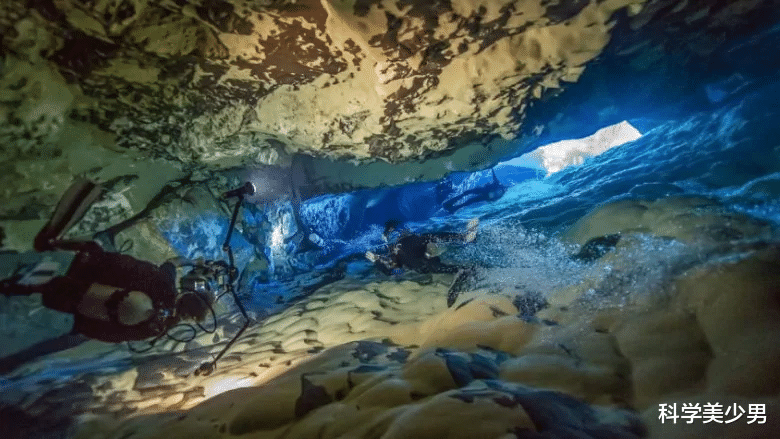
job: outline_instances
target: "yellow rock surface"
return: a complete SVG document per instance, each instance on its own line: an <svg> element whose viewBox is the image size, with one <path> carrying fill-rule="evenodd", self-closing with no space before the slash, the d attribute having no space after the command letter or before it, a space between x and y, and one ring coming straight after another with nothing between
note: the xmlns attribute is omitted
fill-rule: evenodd
<svg viewBox="0 0 780 439"><path fill-rule="evenodd" d="M710 201L683 199L652 203L622 203L601 207L571 229L579 242L597 233L622 233L618 247L583 269L601 273L606 265L621 269L619 278L591 276L587 288L563 288L545 293L550 305L533 316L521 314L515 296L525 293L509 288L464 292L451 309L445 305L450 275L406 275L399 279L338 281L247 330L210 376L194 376L196 366L221 348L210 334L197 337L197 348L171 342L135 359L138 366L129 372L102 375L90 380L90 399L77 432L77 438L406 438L512 438L533 432L569 438L573 431L597 438L626 437L771 437L778 429L778 392L780 388L779 299L780 248L764 240L764 226L723 211ZM747 414L735 424L659 423L659 404L717 403L723 404L766 404L767 423L747 423ZM659 218L675 218L680 235L659 239L619 229L623 214L655 231ZM667 254L666 267L656 273L641 264L646 253L658 251ZM120 355L122 348L86 346L73 356L88 356L99 351L104 358ZM742 239L711 235L712 228L739 223ZM583 224L596 218L612 218L612 224L588 229ZM32 407L52 409L55 403L42 397ZM223 341L230 333L222 327L217 334ZM696 245L684 243L697 232ZM693 207L702 215L689 214Z"/></svg>

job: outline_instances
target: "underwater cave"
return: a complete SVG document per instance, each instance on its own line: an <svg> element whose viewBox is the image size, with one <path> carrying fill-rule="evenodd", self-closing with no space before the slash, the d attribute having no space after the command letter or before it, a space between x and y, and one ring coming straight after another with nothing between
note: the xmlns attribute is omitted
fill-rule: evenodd
<svg viewBox="0 0 780 439"><path fill-rule="evenodd" d="M780 0L245 0L4 0L0 6L0 364L0 438L110 439L239 438L501 439L522 438L780 438Z"/></svg>

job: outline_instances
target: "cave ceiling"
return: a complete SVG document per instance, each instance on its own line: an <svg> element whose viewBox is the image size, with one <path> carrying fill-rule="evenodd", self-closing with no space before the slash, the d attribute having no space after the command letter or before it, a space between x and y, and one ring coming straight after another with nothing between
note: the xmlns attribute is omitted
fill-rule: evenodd
<svg viewBox="0 0 780 439"><path fill-rule="evenodd" d="M706 57L776 2L759 0L725 1L616 0L586 1L524 0L344 0L213 0L4 0L0 9L3 66L0 81L0 137L3 179L29 183L5 185L4 200L17 194L60 188L72 174L90 175L115 165L118 156L133 163L149 159L171 165L171 178L199 172L263 165L289 166L295 154L336 164L321 173L334 187L375 186L438 176L452 170L484 167L509 154L518 154L517 138L545 126L546 120L528 120L528 108L554 106L555 96L575 86L589 66L606 57L633 70L651 69L672 52L683 53L687 63ZM356 174L377 176L354 184ZM358 172L346 169L356 163L367 165ZM386 176L406 167L394 180Z"/></svg>

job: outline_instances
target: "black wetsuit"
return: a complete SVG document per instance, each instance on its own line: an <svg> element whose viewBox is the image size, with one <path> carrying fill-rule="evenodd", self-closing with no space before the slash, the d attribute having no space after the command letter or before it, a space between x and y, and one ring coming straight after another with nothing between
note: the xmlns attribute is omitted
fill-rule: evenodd
<svg viewBox="0 0 780 439"><path fill-rule="evenodd" d="M463 241L462 235L453 233L437 233L420 235L408 234L401 236L398 240L391 248L388 256L397 269L404 267L422 273L456 273L461 267L444 263L441 260L438 256L429 257L427 254L429 244L437 244L447 242Z"/></svg>
<svg viewBox="0 0 780 439"><path fill-rule="evenodd" d="M44 306L59 311L74 315L74 323L73 332L95 339L110 342L118 342L132 340L141 340L159 335L174 323L174 308L176 303L177 291L175 287L175 277L168 271L148 262L138 260L130 256L105 251L94 242L70 243L63 246L70 250L79 250L66 275L56 277L41 285L20 285L12 280L7 280L2 283L2 293L6 295L28 295L41 292ZM118 314L118 306L132 290L143 293L150 298L154 308L152 317L137 324L129 325L120 322ZM83 314L78 310L78 305L93 285L103 285L117 289L103 302L108 315L108 320L97 319Z"/></svg>
<svg viewBox="0 0 780 439"><path fill-rule="evenodd" d="M448 291L447 298L447 306L453 306L460 292L470 287L474 280L475 272L474 267L448 264L441 261L440 257L428 254L430 244L439 244L453 242L468 242L467 234L441 232L420 235L416 235L404 232L392 246L387 254L377 255L374 264L381 272L390 275L395 269L406 268L422 273L443 273L456 274Z"/></svg>

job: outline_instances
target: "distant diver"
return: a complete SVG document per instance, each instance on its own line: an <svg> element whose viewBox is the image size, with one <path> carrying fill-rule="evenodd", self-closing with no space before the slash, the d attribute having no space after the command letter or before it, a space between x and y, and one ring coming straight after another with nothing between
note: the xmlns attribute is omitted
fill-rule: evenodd
<svg viewBox="0 0 780 439"><path fill-rule="evenodd" d="M470 189L452 198L445 200L442 204L443 209L451 213L468 205L474 204L485 201L494 201L499 199L505 194L507 187L498 180L494 169L491 169L492 181L486 185Z"/></svg>
<svg viewBox="0 0 780 439"><path fill-rule="evenodd" d="M375 267L385 274L390 275L396 270L405 268L421 273L445 273L456 274L453 282L449 289L447 299L448 308L454 304L460 292L464 290L473 278L475 269L470 266L453 265L442 262L439 256L450 243L469 243L475 240L479 221L475 218L469 222L465 233L440 232L417 235L412 233L407 229L403 229L398 232L398 237L393 244L389 242L399 226L398 222L391 220L386 223L383 237L388 243L386 253L379 254L369 251L365 253L366 258L373 263Z"/></svg>
<svg viewBox="0 0 780 439"><path fill-rule="evenodd" d="M219 297L209 288L212 283L220 284L233 294L242 313L248 321L246 313L232 288L235 271L232 252L228 242L244 192L236 194L239 198L225 245L230 261L189 261L178 259L166 262L160 266L126 255L105 251L97 242L64 240L60 237L80 219L103 190L100 186L86 179L78 179L66 192L58 204L52 217L36 236L34 243L39 262L31 264L22 263L30 254L2 254L3 264L12 265L15 257L17 267L11 277L0 281L0 293L7 296L24 296L41 292L44 307L74 315L74 323L70 334L35 345L23 351L0 360L0 373L7 373L22 364L40 356L81 344L89 338L109 342L126 342L152 339L151 346L162 337L175 328L184 320L201 321L210 311L214 321L213 329L209 330L198 324L204 330L211 332L216 329L216 319L212 305ZM214 364L246 327L245 325L214 361L202 364L195 374L208 374L213 370ZM180 280L180 289L176 286L177 267L192 266L191 270ZM69 258L61 258L64 252L76 253ZM56 262L69 259L69 265Z"/></svg>

